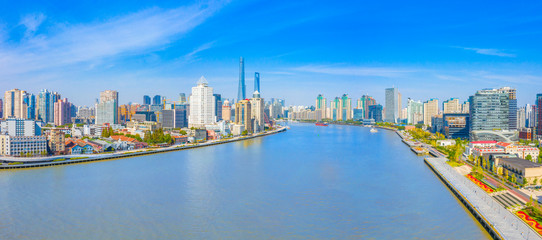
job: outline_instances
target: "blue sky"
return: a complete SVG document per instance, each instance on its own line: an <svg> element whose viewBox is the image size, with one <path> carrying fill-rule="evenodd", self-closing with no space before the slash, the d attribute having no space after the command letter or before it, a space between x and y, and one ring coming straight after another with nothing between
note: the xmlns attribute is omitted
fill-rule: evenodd
<svg viewBox="0 0 542 240"><path fill-rule="evenodd" d="M383 103L385 87L397 86L405 98L410 97L417 100L458 98L462 101L479 89L506 86L517 87L519 104L534 103L535 94L542 91L542 1L479 1L416 1L251 1L84 1L6 1L0 11L0 91L18 88L36 93L44 88L59 92L77 105L90 105L103 89L119 90L120 103L141 102L142 95L163 95L173 99L181 92L189 93L201 75L205 76L213 88L227 99L237 96L238 62L240 56L245 57L247 90L253 89L252 79L255 71L261 72L262 97L285 98L288 105L312 105L317 94L322 93L329 99L347 92L353 99L367 93Z"/></svg>

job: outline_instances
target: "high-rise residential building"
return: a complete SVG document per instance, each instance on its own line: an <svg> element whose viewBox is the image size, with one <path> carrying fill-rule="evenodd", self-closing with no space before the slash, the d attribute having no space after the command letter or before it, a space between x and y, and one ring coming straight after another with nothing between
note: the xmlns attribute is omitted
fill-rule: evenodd
<svg viewBox="0 0 542 240"><path fill-rule="evenodd" d="M36 119L36 109L37 111L36 102L36 98L34 94L31 94L27 93L24 97L24 103L26 106L27 111L26 112L26 118L29 119Z"/></svg>
<svg viewBox="0 0 542 240"><path fill-rule="evenodd" d="M508 94L509 98L509 130L513 131L517 130L517 106L516 89L515 89L508 87L504 87L497 90Z"/></svg>
<svg viewBox="0 0 542 240"><path fill-rule="evenodd" d="M213 88L208 86L207 80L202 76L198 81L196 87L192 87L192 94L190 97L190 106L189 123L189 127L203 128L206 125L213 124L216 122L215 109L216 106L213 94Z"/></svg>
<svg viewBox="0 0 542 240"><path fill-rule="evenodd" d="M393 123L397 123L399 119L401 106L400 105L400 94L397 88L393 87L395 88L387 88L385 91L385 117L384 121Z"/></svg>
<svg viewBox="0 0 542 240"><path fill-rule="evenodd" d="M4 100L0 99L0 119L3 119L3 107L4 109L3 101Z"/></svg>
<svg viewBox="0 0 542 240"><path fill-rule="evenodd" d="M96 117L96 125L111 124L119 124L118 115L118 92L111 90L107 90L100 93L100 98L98 106L97 104Z"/></svg>
<svg viewBox="0 0 542 240"><path fill-rule="evenodd" d="M363 95L360 99L357 100L357 104L356 108L362 110L362 114L364 119L368 119L369 118L368 107L371 105L376 105L376 100L372 97L367 95Z"/></svg>
<svg viewBox="0 0 542 240"><path fill-rule="evenodd" d="M213 94L215 103L215 111L216 121L221 121L222 119L222 101L221 94Z"/></svg>
<svg viewBox="0 0 542 240"><path fill-rule="evenodd" d="M17 89L13 89L5 92L4 99L4 108L3 106L4 114L4 119L10 118L10 117L26 119L27 117L27 107L24 101L25 95L26 97L26 92L22 90Z"/></svg>
<svg viewBox="0 0 542 240"><path fill-rule="evenodd" d="M255 93L256 91L260 93L261 92L260 89L260 74L259 72L255 72L254 81L254 89Z"/></svg>
<svg viewBox="0 0 542 240"><path fill-rule="evenodd" d="M231 107L230 102L226 99L224 102L222 107L221 108L222 112L222 116L223 120L227 121L231 121Z"/></svg>
<svg viewBox="0 0 542 240"><path fill-rule="evenodd" d="M431 128L432 124L432 117L434 117L438 115L439 113L439 108L438 99L431 99L427 101L423 104L424 116L423 122L424 120L424 125L430 126Z"/></svg>
<svg viewBox="0 0 542 240"><path fill-rule="evenodd" d="M495 89L485 89L476 92L474 95L469 97L470 107L470 131L476 131L487 130L491 131L496 130L509 130L510 125L509 110L509 94Z"/></svg>
<svg viewBox="0 0 542 240"><path fill-rule="evenodd" d="M461 113L461 106L458 99L456 98L452 98L443 102L443 113Z"/></svg>
<svg viewBox="0 0 542 240"><path fill-rule="evenodd" d="M249 100L242 100L238 102L237 102L235 106L235 123L238 125L244 125L244 129L249 133L253 133L254 132L251 113L252 114L251 104Z"/></svg>
<svg viewBox="0 0 542 240"><path fill-rule="evenodd" d="M143 98L143 103L141 104L145 105L149 105L151 104L151 100L150 96L146 95L144 95Z"/></svg>
<svg viewBox="0 0 542 240"><path fill-rule="evenodd" d="M349 98L347 94L343 94L343 95L340 99L338 109L339 113L338 118L338 120L343 121L351 120L352 118L352 111L351 98Z"/></svg>
<svg viewBox="0 0 542 240"><path fill-rule="evenodd" d="M334 97L336 98L330 102L330 117L333 121L337 121L339 119L340 111L340 100L338 97Z"/></svg>
<svg viewBox="0 0 542 240"><path fill-rule="evenodd" d="M376 123L377 122L382 122L383 120L383 115L382 117L383 110L383 106L379 104L375 104L377 105L370 105L368 109L369 111L369 115L368 119L374 119Z"/></svg>
<svg viewBox="0 0 542 240"><path fill-rule="evenodd" d="M408 97L407 106L407 123L410 124L417 124L424 121L424 107L423 109L424 104L420 101L415 101L409 98Z"/></svg>
<svg viewBox="0 0 542 240"><path fill-rule="evenodd" d="M517 113L517 125L518 129L525 128L526 126L526 107L519 107Z"/></svg>
<svg viewBox="0 0 542 240"><path fill-rule="evenodd" d="M152 105L162 105L162 96L158 95L155 95L153 98Z"/></svg>
<svg viewBox="0 0 542 240"><path fill-rule="evenodd" d="M327 112L326 114L327 108L327 99L321 94L319 94L316 99L315 110L316 119L317 121L321 121L322 119L327 117Z"/></svg>
<svg viewBox="0 0 542 240"><path fill-rule="evenodd" d="M243 57L240 57L239 68L239 78L238 93L238 97L237 101L243 100L246 99L246 93L245 76L244 65L244 61Z"/></svg>
<svg viewBox="0 0 542 240"><path fill-rule="evenodd" d="M54 103L61 98L60 94L56 92L52 92L46 89L42 89L39 94L38 97L38 110L37 108L38 115L38 119L41 120L46 123L54 123Z"/></svg>
<svg viewBox="0 0 542 240"><path fill-rule="evenodd" d="M68 102L67 98L63 98L65 99L60 99L55 102L54 105L54 124L57 126L64 125L70 123L71 123L71 115L72 103Z"/></svg>
<svg viewBox="0 0 542 240"><path fill-rule="evenodd" d="M537 128L536 133L538 136L542 136L542 93L540 93L536 95L536 99L537 113L536 124Z"/></svg>
<svg viewBox="0 0 542 240"><path fill-rule="evenodd" d="M253 119L253 129L254 133L260 132L264 131L265 125L264 113L265 105L263 97L262 99L259 92L255 91L253 94L253 98L251 100L250 98L251 110L251 116Z"/></svg>

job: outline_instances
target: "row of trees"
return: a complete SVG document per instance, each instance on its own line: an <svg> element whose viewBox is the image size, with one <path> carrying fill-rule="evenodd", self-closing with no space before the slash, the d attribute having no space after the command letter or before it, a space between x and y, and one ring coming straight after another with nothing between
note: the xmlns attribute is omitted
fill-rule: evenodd
<svg viewBox="0 0 542 240"><path fill-rule="evenodd" d="M164 134L163 128L162 130L161 128L152 132L150 131L146 131L145 136L143 139L143 141L148 143L151 144L164 143L168 144L172 144L174 141L170 134Z"/></svg>

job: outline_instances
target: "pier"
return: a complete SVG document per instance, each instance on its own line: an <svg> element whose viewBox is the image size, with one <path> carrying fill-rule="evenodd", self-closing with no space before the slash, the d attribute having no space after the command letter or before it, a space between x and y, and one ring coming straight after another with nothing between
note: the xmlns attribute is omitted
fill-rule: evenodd
<svg viewBox="0 0 542 240"><path fill-rule="evenodd" d="M446 158L425 158L424 162L441 180L451 191L466 207L490 234L495 239L542 239L542 237L529 226L527 225L510 211L505 208L493 198L469 180L464 177L446 163Z"/></svg>

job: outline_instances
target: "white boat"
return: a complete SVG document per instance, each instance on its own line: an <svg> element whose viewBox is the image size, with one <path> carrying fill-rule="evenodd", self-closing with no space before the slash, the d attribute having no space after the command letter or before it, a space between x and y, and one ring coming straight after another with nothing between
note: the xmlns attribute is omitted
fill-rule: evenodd
<svg viewBox="0 0 542 240"><path fill-rule="evenodd" d="M375 128L371 128L370 131L371 133L375 133L379 131Z"/></svg>

